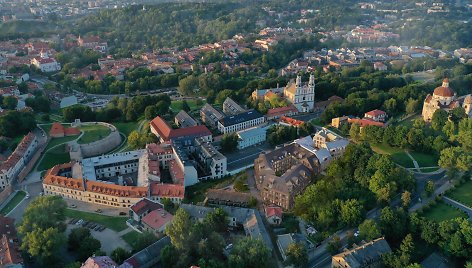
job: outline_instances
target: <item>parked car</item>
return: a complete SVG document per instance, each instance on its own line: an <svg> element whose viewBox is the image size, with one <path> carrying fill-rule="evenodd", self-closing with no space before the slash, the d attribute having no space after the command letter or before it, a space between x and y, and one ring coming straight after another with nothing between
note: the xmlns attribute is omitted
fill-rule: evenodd
<svg viewBox="0 0 472 268"><path fill-rule="evenodd" d="M99 230L102 226L101 225L97 225L94 229L95 231L99 231Z"/></svg>
<svg viewBox="0 0 472 268"><path fill-rule="evenodd" d="M71 204L70 207L72 208L76 208L78 206L74 204Z"/></svg>
<svg viewBox="0 0 472 268"><path fill-rule="evenodd" d="M75 224L76 225L80 225L84 222L83 219L78 220Z"/></svg>

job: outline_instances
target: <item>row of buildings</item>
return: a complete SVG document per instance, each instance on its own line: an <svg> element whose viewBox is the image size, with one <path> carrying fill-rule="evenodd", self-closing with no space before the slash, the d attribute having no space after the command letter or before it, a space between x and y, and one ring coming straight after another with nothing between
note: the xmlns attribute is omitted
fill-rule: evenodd
<svg viewBox="0 0 472 268"><path fill-rule="evenodd" d="M33 134L35 133L30 132L24 137L10 156L6 160L2 161L0 159L0 189L3 190L13 182L26 165L28 165L33 156L37 150L39 145L38 138Z"/></svg>

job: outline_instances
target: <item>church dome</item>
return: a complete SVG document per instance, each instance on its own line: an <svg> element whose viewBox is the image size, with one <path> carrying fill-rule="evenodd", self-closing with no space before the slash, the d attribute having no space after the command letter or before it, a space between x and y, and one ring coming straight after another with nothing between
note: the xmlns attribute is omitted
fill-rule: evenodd
<svg viewBox="0 0 472 268"><path fill-rule="evenodd" d="M433 94L437 96L444 97L453 97L454 95L454 91L449 87L449 83L447 78L443 80L442 86L438 87L435 89Z"/></svg>

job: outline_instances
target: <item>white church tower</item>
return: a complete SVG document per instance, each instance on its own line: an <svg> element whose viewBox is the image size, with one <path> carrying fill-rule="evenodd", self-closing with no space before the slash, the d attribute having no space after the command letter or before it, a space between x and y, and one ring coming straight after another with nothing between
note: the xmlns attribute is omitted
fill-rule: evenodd
<svg viewBox="0 0 472 268"><path fill-rule="evenodd" d="M300 75L297 76L295 83L290 83L284 90L284 95L288 101L289 101L297 108L299 112L305 113L310 112L314 110L315 90L315 82L314 75L310 74L309 82L303 85L302 80Z"/></svg>

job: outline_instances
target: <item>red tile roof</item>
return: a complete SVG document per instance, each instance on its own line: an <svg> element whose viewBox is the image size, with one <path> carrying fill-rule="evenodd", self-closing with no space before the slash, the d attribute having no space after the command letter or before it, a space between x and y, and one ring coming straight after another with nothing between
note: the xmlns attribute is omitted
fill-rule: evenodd
<svg viewBox="0 0 472 268"><path fill-rule="evenodd" d="M290 125L293 126L297 127L303 124L305 122L303 121L294 119L289 117L283 116L280 118L280 122L282 122Z"/></svg>
<svg viewBox="0 0 472 268"><path fill-rule="evenodd" d="M277 206L267 206L265 209L266 217L269 218L273 216L278 216L276 217L282 218L282 208Z"/></svg>
<svg viewBox="0 0 472 268"><path fill-rule="evenodd" d="M365 119L353 118L349 118L348 121L350 123L352 123L360 125L361 127L370 126L375 126L384 127L385 124L384 123L371 120Z"/></svg>
<svg viewBox="0 0 472 268"><path fill-rule="evenodd" d="M27 134L17 146L12 154L8 157L6 161L0 164L0 171L3 170L8 170L16 165L21 159L24 155L28 148L34 140L35 136L32 132L31 132Z"/></svg>
<svg viewBox="0 0 472 268"><path fill-rule="evenodd" d="M70 128L65 128L61 123L55 122L54 122L50 130L49 134L53 137L60 135L71 136L79 135L80 134L80 130L77 128L72 127Z"/></svg>
<svg viewBox="0 0 472 268"><path fill-rule="evenodd" d="M142 222L154 229L157 230L161 228L167 224L172 221L173 217L174 216L163 209L157 209L152 211L144 217L142 218Z"/></svg>
<svg viewBox="0 0 472 268"><path fill-rule="evenodd" d="M147 187L135 186L125 186L105 183L101 182L86 180L86 185L87 191L103 194L122 197L138 198L147 196L148 191Z"/></svg>
<svg viewBox="0 0 472 268"><path fill-rule="evenodd" d="M150 185L151 191L151 195L153 196L157 196L161 197L170 198L174 197L175 198L179 198L184 199L185 187L181 185L171 184L167 184L153 183Z"/></svg>
<svg viewBox="0 0 472 268"><path fill-rule="evenodd" d="M143 198L130 207L131 210L135 213L139 215L140 215L148 211L152 211L155 210L163 208L161 207L163 206L158 203L153 201L146 198Z"/></svg>
<svg viewBox="0 0 472 268"><path fill-rule="evenodd" d="M168 141L177 138L187 136L192 136L196 137L207 136L211 135L210 130L206 126L200 125L195 126L191 127L177 129L173 129L168 125L166 121L161 118L162 117L157 116L157 117L153 119L150 123L151 127L155 130L164 141Z"/></svg>
<svg viewBox="0 0 472 268"><path fill-rule="evenodd" d="M66 128L64 132L65 136L73 136L80 135L80 130L78 128L72 127L70 128Z"/></svg>
<svg viewBox="0 0 472 268"><path fill-rule="evenodd" d="M298 111L296 107L292 105L288 105L288 106L281 107L269 109L266 115L266 117L270 117L286 115L290 113L294 114L298 113Z"/></svg>
<svg viewBox="0 0 472 268"><path fill-rule="evenodd" d="M16 236L14 237L7 235L2 235L0 239L0 258L2 267L8 267L9 264L22 264L23 260L20 252L18 240Z"/></svg>
<svg viewBox="0 0 472 268"><path fill-rule="evenodd" d="M386 112L385 112L381 110L376 109L365 113L365 115L370 115L368 116L376 117L382 115L386 115Z"/></svg>
<svg viewBox="0 0 472 268"><path fill-rule="evenodd" d="M48 175L47 174L43 181L43 184L64 187L71 189L79 190L81 191L85 191L85 189L84 184L82 179L77 179L59 176L52 175Z"/></svg>
<svg viewBox="0 0 472 268"><path fill-rule="evenodd" d="M65 130L64 126L61 124L57 122L54 122L52 125L52 126L49 133L51 137L52 136L55 136L64 134Z"/></svg>

